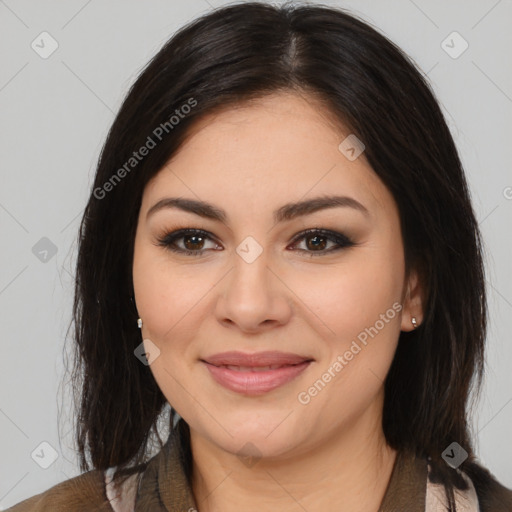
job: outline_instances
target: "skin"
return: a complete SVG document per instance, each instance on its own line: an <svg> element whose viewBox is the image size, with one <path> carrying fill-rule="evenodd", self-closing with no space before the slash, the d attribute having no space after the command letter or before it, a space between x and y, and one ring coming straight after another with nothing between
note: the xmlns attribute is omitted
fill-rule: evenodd
<svg viewBox="0 0 512 512"><path fill-rule="evenodd" d="M161 353L149 367L166 398L190 426L193 461L193 490L200 512L262 511L312 511L330 507L347 512L379 510L397 454L387 445L382 431L383 383L394 356L400 331L412 331L411 317L422 320L422 289L415 272L405 275L404 250L397 207L393 197L368 164L363 153L352 162L337 147L351 133L327 113L312 97L286 92L201 118L188 140L144 190L135 240L133 274L137 310L143 321L142 337L157 346ZM295 379L274 390L255 397L230 391L213 380L201 359L230 349L250 353L275 349L310 356L315 361ZM298 401L298 394L308 390L365 329L374 325L396 302L404 307L363 347L306 405ZM368 214L347 206L325 209L276 225L272 213L284 204L332 194L350 196L364 205ZM162 209L147 217L147 211L165 196L204 200L226 211L227 222L213 221L176 208ZM199 257L174 253L157 243L161 235L184 227L206 230L212 237L200 240L183 237L175 241L178 247L203 250ZM310 228L322 228L347 235L356 245L335 250L337 242L320 237L326 245L316 250L310 236L294 242L296 234ZM248 235L255 239L263 252L250 264L235 251Z"/></svg>

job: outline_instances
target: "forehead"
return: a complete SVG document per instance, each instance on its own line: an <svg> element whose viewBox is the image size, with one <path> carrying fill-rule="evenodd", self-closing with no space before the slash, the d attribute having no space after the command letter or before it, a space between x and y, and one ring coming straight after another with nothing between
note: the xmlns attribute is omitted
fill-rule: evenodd
<svg viewBox="0 0 512 512"><path fill-rule="evenodd" d="M221 200L228 203L230 199L241 201L254 212L271 204L275 206L311 195L338 193L355 197L359 201L369 203L378 209L389 208L392 197L366 160L364 152L353 161L338 146L352 134L313 97L289 93L278 93L204 116L193 125L185 142L164 167L148 184L144 193L144 203L157 201L169 193L204 199Z"/></svg>
<svg viewBox="0 0 512 512"><path fill-rule="evenodd" d="M186 140L178 152L189 151L194 152L199 147L207 148L210 154L225 159L243 160L245 154L262 160L268 160L269 156L283 160L285 156L290 160L304 157L306 152L314 156L328 146L336 148L341 140L350 134L346 127L314 97L302 93L280 92L227 107L205 115L193 124ZM308 143L302 151L303 143Z"/></svg>

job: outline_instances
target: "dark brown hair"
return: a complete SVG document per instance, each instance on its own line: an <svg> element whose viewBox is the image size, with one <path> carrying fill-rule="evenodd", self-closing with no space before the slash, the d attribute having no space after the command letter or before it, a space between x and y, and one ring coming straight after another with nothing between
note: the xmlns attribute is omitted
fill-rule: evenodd
<svg viewBox="0 0 512 512"><path fill-rule="evenodd" d="M130 90L112 126L101 153L93 187L80 227L74 308L76 352L74 381L79 403L76 435L82 471L117 466L119 470L146 464L149 434L167 402L148 368L133 355L141 340L133 298L132 263L136 225L144 187L176 152L190 132L194 122L209 114L279 91L295 91L320 101L326 111L364 142L367 161L392 194L399 208L407 269L419 269L427 292L424 321L416 331L401 333L396 354L385 383L383 430L390 446L430 459L434 477L448 485L464 486L456 472L445 463L440 454L455 440L471 455L460 469L476 467L468 423L468 407L472 385L477 389L481 382L487 313L480 236L461 162L443 115L428 82L410 59L395 45L367 23L341 9L315 5L277 7L257 2L236 4L212 11L178 31L147 65ZM133 167L126 166L134 154L162 126L166 127L155 147ZM188 426L179 421L185 441Z"/></svg>

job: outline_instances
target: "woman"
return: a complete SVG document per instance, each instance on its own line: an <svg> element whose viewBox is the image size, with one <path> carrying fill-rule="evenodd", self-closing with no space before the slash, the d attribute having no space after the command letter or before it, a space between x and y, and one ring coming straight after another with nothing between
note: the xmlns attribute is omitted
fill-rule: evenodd
<svg viewBox="0 0 512 512"><path fill-rule="evenodd" d="M363 22L341 10L317 6L281 7L247 2L219 9L185 27L153 58L130 91L107 137L81 227L74 312L77 353L75 379L82 390L77 435L83 473L15 506L10 511L73 510L145 511L322 510L329 507L345 511L511 511L512 494L477 463L468 429L468 391L482 376L487 311L479 233L459 156L437 102L421 74L396 46ZM164 446L156 427L170 403L169 436ZM156 431L160 451L148 460L149 436Z"/></svg>

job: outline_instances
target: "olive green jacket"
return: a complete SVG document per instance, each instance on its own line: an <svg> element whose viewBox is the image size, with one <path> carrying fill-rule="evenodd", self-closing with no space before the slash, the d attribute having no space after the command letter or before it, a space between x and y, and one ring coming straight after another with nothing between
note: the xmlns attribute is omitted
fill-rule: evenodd
<svg viewBox="0 0 512 512"><path fill-rule="evenodd" d="M132 476L131 488L126 487L117 498L114 494L107 473L99 470L90 471L61 483L8 509L7 512L95 512L193 512L199 510L194 498L182 464L176 442L168 441L162 450L147 463L144 470ZM428 479L428 461L398 453L387 489L379 510L381 512L438 512L448 510L442 485L433 485ZM457 512L512 512L512 492L501 485L484 469L474 466L470 476L464 474L463 477L469 482L470 490L457 495Z"/></svg>

